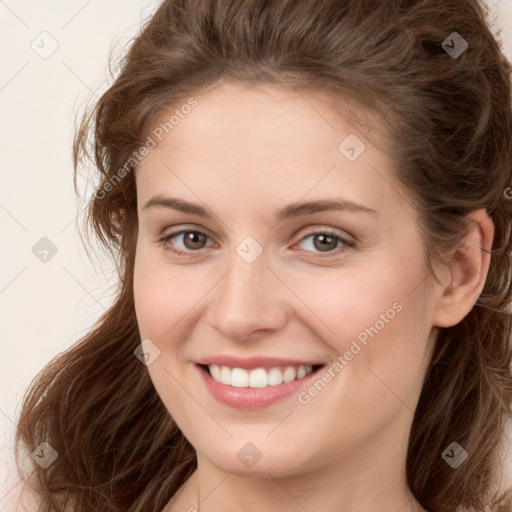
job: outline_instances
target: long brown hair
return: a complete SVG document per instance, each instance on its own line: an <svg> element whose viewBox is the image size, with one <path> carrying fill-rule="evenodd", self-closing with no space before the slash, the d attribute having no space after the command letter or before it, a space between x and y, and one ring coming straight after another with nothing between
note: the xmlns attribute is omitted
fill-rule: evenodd
<svg viewBox="0 0 512 512"><path fill-rule="evenodd" d="M195 453L158 397L146 369L133 354L141 341L135 315L132 282L137 228L136 195L133 167L153 125L162 113L224 77L250 83L284 83L302 90L328 89L341 97L354 96L379 116L376 128L388 132L397 176L407 188L419 213L427 261L433 264L453 249L466 228L465 217L473 210L485 208L496 226L490 268L483 292L471 312L456 326L441 330L412 425L407 458L407 482L422 507L433 512L454 512L459 506L480 511L505 505L498 491L500 447L504 437L503 424L512 415L511 326L512 123L510 65L487 26L484 8L475 0L259 0L165 0L146 23L121 62L113 84L82 117L74 141L75 180L84 162L93 161L97 174L96 193L90 198L86 224L116 259L120 284L114 303L84 338L55 358L37 375L24 399L16 439L18 449L30 452L47 441L59 455L46 470L33 463L32 481L40 494L44 510L159 512L196 467ZM455 440L470 454L467 460L455 471L442 459L442 452Z"/></svg>

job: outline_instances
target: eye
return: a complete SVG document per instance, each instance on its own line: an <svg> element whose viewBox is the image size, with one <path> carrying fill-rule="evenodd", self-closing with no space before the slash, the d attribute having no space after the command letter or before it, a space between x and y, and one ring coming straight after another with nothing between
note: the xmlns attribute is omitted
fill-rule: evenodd
<svg viewBox="0 0 512 512"><path fill-rule="evenodd" d="M194 230L182 230L178 232L171 233L160 239L159 242L164 248L166 250L178 255L187 255L190 253L203 249L205 241L209 238L208 235L200 231ZM176 245L170 241L175 238L181 239L185 250L173 246Z"/></svg>
<svg viewBox="0 0 512 512"><path fill-rule="evenodd" d="M317 231L309 234L302 238L299 243L303 243L309 239L312 239L305 244L307 247L306 251L309 252L329 253L325 256L330 256L346 252L356 245L354 241L348 240L333 232L327 231Z"/></svg>
<svg viewBox="0 0 512 512"><path fill-rule="evenodd" d="M194 252L198 252L202 249L206 247L205 243L210 238L206 233L196 230L182 230L180 231L171 233L159 239L159 243L164 247L164 250L171 252L177 255L190 255ZM299 244L311 239L306 245L306 252L310 252L327 253L326 256L330 256L347 252L356 245L354 241L348 240L333 232L327 231L316 231L309 234L302 238ZM176 247L173 239L180 240L184 248Z"/></svg>

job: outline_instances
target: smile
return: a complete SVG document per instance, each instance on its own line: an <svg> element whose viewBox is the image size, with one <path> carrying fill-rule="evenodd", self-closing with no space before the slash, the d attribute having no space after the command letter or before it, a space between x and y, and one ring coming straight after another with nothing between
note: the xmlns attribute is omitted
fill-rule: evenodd
<svg viewBox="0 0 512 512"><path fill-rule="evenodd" d="M257 357L245 359L223 356L202 359L195 366L199 370L201 378L210 394L218 401L228 406L240 409L259 409L267 407L288 398L293 398L315 378L319 370L324 367L325 363L316 364L316 362L296 361L264 357Z"/></svg>
<svg viewBox="0 0 512 512"><path fill-rule="evenodd" d="M242 368L232 368L228 366L210 365L207 368L212 378L217 382L239 388L262 388L279 385L301 379L312 373L313 369L313 365L306 365L279 367L264 368L262 367L250 370Z"/></svg>

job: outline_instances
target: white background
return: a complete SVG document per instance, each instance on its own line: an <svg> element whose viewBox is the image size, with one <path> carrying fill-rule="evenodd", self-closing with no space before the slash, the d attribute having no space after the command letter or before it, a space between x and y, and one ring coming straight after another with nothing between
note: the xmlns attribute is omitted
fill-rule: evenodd
<svg viewBox="0 0 512 512"><path fill-rule="evenodd" d="M0 0L0 136L2 151L0 178L0 227L2 235L0 258L0 320L2 357L0 361L0 447L4 463L0 469L0 509L9 501L9 496L4 499L13 485L12 465L9 461L14 425L21 399L32 378L49 360L81 337L110 303L109 287L115 282L108 262L93 267L81 247L75 223L79 211L73 187L71 154L74 115L92 95L100 95L108 84L107 57L113 41L121 52L139 28L141 20L149 15L159 2L155 0L68 0L52 1ZM512 0L492 0L494 30L504 27L501 36L508 57L512 60ZM57 248L57 253L45 264L32 253L32 247L43 237L48 237ZM58 43L57 51L44 60L32 49L31 44L43 46L47 49ZM39 36L44 30L52 36Z"/></svg>

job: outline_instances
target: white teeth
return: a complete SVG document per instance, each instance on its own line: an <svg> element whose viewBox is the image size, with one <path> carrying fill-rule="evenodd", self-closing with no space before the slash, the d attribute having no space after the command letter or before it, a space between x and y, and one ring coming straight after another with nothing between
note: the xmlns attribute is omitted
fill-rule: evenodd
<svg viewBox="0 0 512 512"><path fill-rule="evenodd" d="M285 367L283 372L280 367L273 367L268 369L260 368L249 370L238 368L231 368L226 366L211 365L207 366L213 379L223 384L238 387L262 388L290 382L297 379L301 379L313 372L312 365L289 366Z"/></svg>
<svg viewBox="0 0 512 512"><path fill-rule="evenodd" d="M282 384L283 380L282 377L282 373L280 369L278 368L271 368L268 372L267 377L268 381L268 385L272 386Z"/></svg>
<svg viewBox="0 0 512 512"><path fill-rule="evenodd" d="M287 367L284 372L283 375L283 382L287 383L292 381L295 380L297 374L295 368L291 367Z"/></svg>
<svg viewBox="0 0 512 512"><path fill-rule="evenodd" d="M231 375L231 370L227 367L222 367L221 369L220 382L227 385L231 385L232 384Z"/></svg>
<svg viewBox="0 0 512 512"><path fill-rule="evenodd" d="M239 368L233 368L231 372L231 385L235 387L248 387L249 383L249 373L247 370Z"/></svg>
<svg viewBox="0 0 512 512"><path fill-rule="evenodd" d="M267 372L262 368L258 368L260 369L251 370L249 374L249 387L254 388L260 388L267 387L268 383Z"/></svg>
<svg viewBox="0 0 512 512"><path fill-rule="evenodd" d="M211 365L209 368L212 376L215 380L221 382L221 370L219 366L215 365Z"/></svg>
<svg viewBox="0 0 512 512"><path fill-rule="evenodd" d="M307 375L306 371L306 367L301 365L298 369L297 371L296 378L299 379L300 379L306 376Z"/></svg>

